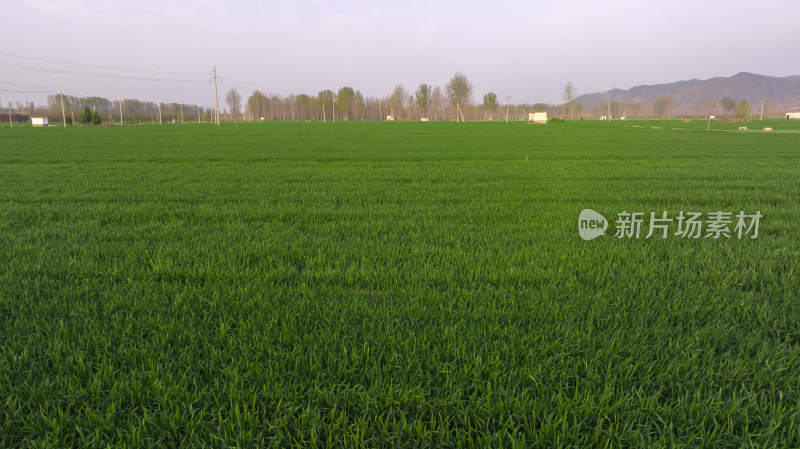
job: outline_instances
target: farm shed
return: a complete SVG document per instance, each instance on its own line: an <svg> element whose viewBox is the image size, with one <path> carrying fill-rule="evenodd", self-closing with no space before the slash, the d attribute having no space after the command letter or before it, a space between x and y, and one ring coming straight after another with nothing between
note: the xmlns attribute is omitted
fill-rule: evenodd
<svg viewBox="0 0 800 449"><path fill-rule="evenodd" d="M529 112L528 119L530 124L531 123L547 123L547 112Z"/></svg>
<svg viewBox="0 0 800 449"><path fill-rule="evenodd" d="M791 113L786 113L786 119L800 119L800 112L789 112Z"/></svg>
<svg viewBox="0 0 800 449"><path fill-rule="evenodd" d="M48 118L44 117L33 117L31 118L32 124L32 126L37 127L44 127L48 126Z"/></svg>

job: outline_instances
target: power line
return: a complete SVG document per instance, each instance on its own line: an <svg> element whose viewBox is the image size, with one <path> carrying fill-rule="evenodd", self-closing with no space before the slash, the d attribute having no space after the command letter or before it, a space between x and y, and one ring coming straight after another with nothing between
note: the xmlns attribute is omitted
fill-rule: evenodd
<svg viewBox="0 0 800 449"><path fill-rule="evenodd" d="M86 94L93 96L117 96L120 94L118 93L106 93L87 91L76 89L69 88L65 88L66 91L71 92ZM127 97L131 97L133 96L127 95L123 95Z"/></svg>
<svg viewBox="0 0 800 449"><path fill-rule="evenodd" d="M0 62L0 67L45 73L79 76L96 78L141 81L197 83L211 83L211 79L200 80L196 79L138 76L132 75L88 72L49 67L42 67L6 62ZM139 69L130 69L117 67L78 63L42 58L24 56L0 52L0 56L4 56L29 60L68 65L101 69L127 71L145 73L206 77L209 75L189 72L175 72ZM257 85L243 81L232 79L224 80L217 76L217 83L248 88L278 94L290 95L290 93L280 90ZM33 85L16 83L0 82L2 84L25 87L34 87L56 89L61 89L56 86ZM118 94L102 92L92 92L75 89L63 89L69 91L80 92L86 94L112 96ZM34 94L39 93L51 93L47 91L29 91L5 89L0 89L5 92L24 93Z"/></svg>
<svg viewBox="0 0 800 449"><path fill-rule="evenodd" d="M218 97L217 80L218 80L216 68L214 65L213 69L214 85L215 89L216 107L216 114L217 126L220 126L219 117L219 104Z"/></svg>
<svg viewBox="0 0 800 449"><path fill-rule="evenodd" d="M19 93L35 94L48 93L53 93L53 91L52 90L48 91L22 91L18 90L0 89L0 91L6 92Z"/></svg>
<svg viewBox="0 0 800 449"><path fill-rule="evenodd" d="M0 63L0 67L49 73L83 76L99 78L132 80L149 81L184 82L191 82L204 83L209 81L186 79L162 78L141 77L122 75L101 74L85 72L79 72L66 70L28 66L15 64Z"/></svg>
<svg viewBox="0 0 800 449"><path fill-rule="evenodd" d="M36 85L24 84L16 83L4 82L0 81L0 85L1 84L16 86L29 87L44 88L55 89L59 89L59 87L55 86Z"/></svg>
<svg viewBox="0 0 800 449"><path fill-rule="evenodd" d="M29 65L4 61L0 61L0 68L29 71L43 73L77 76L91 78L142 81L163 82L198 83L210 83L214 81L221 84L225 84L258 90L275 94L291 95L290 93L275 89L267 88L243 81L231 79L225 81L215 73L211 79L205 74L186 72L176 72L126 68L79 63L43 58L24 56L0 52L0 56L36 61L97 69L127 71L132 72L171 75L183 75L191 77L202 77L207 79L193 79L170 77L162 77L140 76L129 74L100 73L92 71L81 71L62 68ZM0 89L3 92L26 94L43 94L57 92L63 96L65 92L103 96L118 96L118 93L100 92L95 92L56 86L35 85L9 82L0 82L0 84L11 86L54 89L51 91L42 91L7 89Z"/></svg>
<svg viewBox="0 0 800 449"><path fill-rule="evenodd" d="M105 66L86 64L77 63L39 58L16 55L0 52L0 55L5 56L37 61L54 63L78 66L85 67L105 69L139 72L144 73L156 73L160 74L183 75L205 76L204 74L184 72L176 72L162 71L138 69L133 69Z"/></svg>
<svg viewBox="0 0 800 449"><path fill-rule="evenodd" d="M50 88L54 90L40 91L29 91L5 89L0 88L0 91L18 93L36 93L40 94L45 93L57 93L62 90L66 93L70 93L81 94L91 96L111 97L115 97L119 95L119 93L89 91L67 87L60 88L55 86L34 85L15 83L4 82L0 81L0 84L29 87ZM170 101L165 102L170 103L178 104L179 100L174 100ZM135 95L123 95L123 97L131 98L135 98ZM138 101L152 101L146 99Z"/></svg>

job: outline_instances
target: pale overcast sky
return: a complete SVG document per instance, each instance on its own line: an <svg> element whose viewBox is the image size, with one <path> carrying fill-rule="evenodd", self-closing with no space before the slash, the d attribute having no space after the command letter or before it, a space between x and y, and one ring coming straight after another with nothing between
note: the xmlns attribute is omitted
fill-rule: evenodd
<svg viewBox="0 0 800 449"><path fill-rule="evenodd" d="M384 2L362 0L232 1L17 0L4 2L0 53L0 98L2 102L31 100L43 105L48 93L63 87L70 95L122 97L211 105L215 99L209 71L215 64L222 79L220 95L235 86L246 99L255 87L267 92L316 95L320 90L350 86L368 96L388 96L397 83L412 91L422 82L443 86L455 72L463 72L474 84L476 101L490 90L515 102L560 102L564 83L571 80L579 94L633 86L732 75L742 71L777 76L800 75L800 1L609 0L605 1L406 1ZM98 66L143 70L139 72L114 70ZM62 61L80 65L67 65L42 60Z"/></svg>

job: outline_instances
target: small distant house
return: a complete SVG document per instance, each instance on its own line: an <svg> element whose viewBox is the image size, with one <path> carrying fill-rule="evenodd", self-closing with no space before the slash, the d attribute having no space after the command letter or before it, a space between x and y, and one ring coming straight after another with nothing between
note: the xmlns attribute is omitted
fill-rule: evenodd
<svg viewBox="0 0 800 449"><path fill-rule="evenodd" d="M48 118L44 117L33 117L31 118L32 124L32 126L37 127L44 127L48 126Z"/></svg>
<svg viewBox="0 0 800 449"><path fill-rule="evenodd" d="M541 124L547 123L547 112L529 112L528 119L529 123L543 123Z"/></svg>
<svg viewBox="0 0 800 449"><path fill-rule="evenodd" d="M600 120L607 120L607 116L601 116Z"/></svg>
<svg viewBox="0 0 800 449"><path fill-rule="evenodd" d="M429 118L425 117L423 117L419 120L425 122L429 121Z"/></svg>
<svg viewBox="0 0 800 449"><path fill-rule="evenodd" d="M386 120L389 121L394 121L394 119L393 115L387 115Z"/></svg>
<svg viewBox="0 0 800 449"><path fill-rule="evenodd" d="M800 119L800 112L789 112L791 113L786 113L786 119Z"/></svg>

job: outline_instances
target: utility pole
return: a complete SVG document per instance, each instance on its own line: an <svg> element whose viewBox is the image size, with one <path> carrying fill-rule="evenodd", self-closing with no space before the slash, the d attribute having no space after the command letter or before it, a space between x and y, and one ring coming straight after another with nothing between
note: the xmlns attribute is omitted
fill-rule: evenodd
<svg viewBox="0 0 800 449"><path fill-rule="evenodd" d="M713 83L712 86L712 96L710 108L708 114L707 131L711 130L710 129L711 117L713 113L715 105L716 105L715 98L715 89L713 89Z"/></svg>
<svg viewBox="0 0 800 449"><path fill-rule="evenodd" d="M763 120L764 103L764 102L763 98L762 101L760 117L760 120Z"/></svg>
<svg viewBox="0 0 800 449"><path fill-rule="evenodd" d="M12 111L11 106L10 108L11 103L9 101L9 109L8 107L9 119L10 127L13 128Z"/></svg>
<svg viewBox="0 0 800 449"><path fill-rule="evenodd" d="M506 117L506 123L508 123L509 110L510 96L507 96L507 100Z"/></svg>
<svg viewBox="0 0 800 449"><path fill-rule="evenodd" d="M457 108L456 113L457 111L456 121L458 121L460 115L461 122L464 123L465 123L465 121L463 113L460 108L460 106L461 105L457 104Z"/></svg>
<svg viewBox="0 0 800 449"><path fill-rule="evenodd" d="M200 106L198 103L197 107L198 123L201 123Z"/></svg>
<svg viewBox="0 0 800 449"><path fill-rule="evenodd" d="M184 123L183 112L183 104L181 101L180 106L181 125L182 124Z"/></svg>
<svg viewBox="0 0 800 449"><path fill-rule="evenodd" d="M213 70L214 78L215 91L216 103L216 115L217 125L220 126L219 117L219 104L218 97L217 78L217 74L215 66L214 66Z"/></svg>
<svg viewBox="0 0 800 449"><path fill-rule="evenodd" d="M124 126L124 124L122 112L122 103L121 96L118 96L118 100L120 111L120 122L121 126Z"/></svg>
<svg viewBox="0 0 800 449"><path fill-rule="evenodd" d="M711 130L710 129L711 117L712 116L715 103L714 97L712 95L711 107L709 113L708 111L707 127L707 131Z"/></svg>
<svg viewBox="0 0 800 449"><path fill-rule="evenodd" d="M63 97L63 89L60 89L60 93L62 110L62 114L63 126L66 127L65 114L64 104Z"/></svg>
<svg viewBox="0 0 800 449"><path fill-rule="evenodd" d="M326 123L326 117L325 108L325 104L323 101L323 123Z"/></svg>
<svg viewBox="0 0 800 449"><path fill-rule="evenodd" d="M161 106L162 102L160 98L158 101L159 107L159 124L162 124L162 113Z"/></svg>

